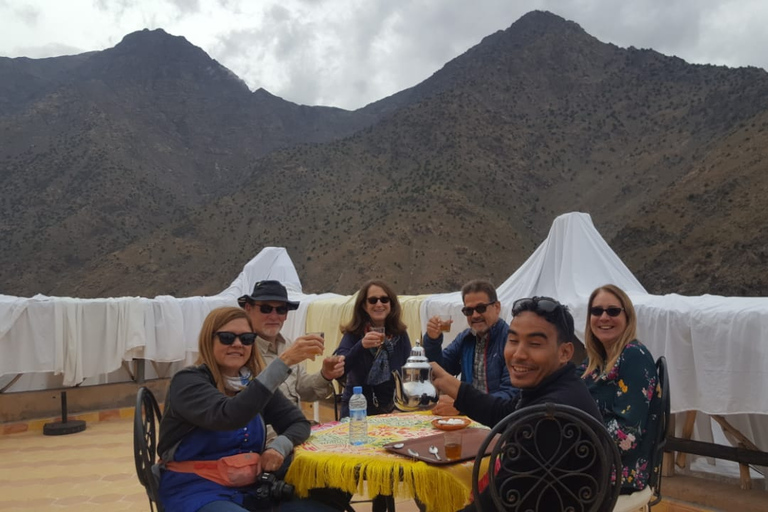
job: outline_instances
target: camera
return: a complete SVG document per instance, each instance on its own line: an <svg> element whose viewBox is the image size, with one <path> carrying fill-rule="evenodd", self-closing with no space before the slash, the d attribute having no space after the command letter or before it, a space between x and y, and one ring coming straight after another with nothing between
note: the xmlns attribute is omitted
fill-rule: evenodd
<svg viewBox="0 0 768 512"><path fill-rule="evenodd" d="M255 483L255 495L257 499L262 500L266 499L275 501L290 500L294 494L294 487L284 481L277 479L275 474L264 472L260 474Z"/></svg>

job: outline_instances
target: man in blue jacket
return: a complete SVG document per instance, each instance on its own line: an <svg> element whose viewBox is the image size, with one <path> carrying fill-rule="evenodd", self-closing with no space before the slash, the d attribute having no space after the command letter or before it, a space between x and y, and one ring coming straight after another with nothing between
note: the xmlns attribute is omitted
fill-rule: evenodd
<svg viewBox="0 0 768 512"><path fill-rule="evenodd" d="M461 332L446 348L442 350L443 338L439 316L435 316L429 319L423 341L426 355L429 360L435 362L453 376L461 374L461 381L467 383L479 391L495 396L506 398L513 398L519 391L511 384L504 358L504 350L508 334L508 324L500 317L501 305L498 300L494 286L487 280L473 280L462 286L462 297L464 305L461 312L466 316L469 328ZM449 396L443 394L433 412L439 415L454 415L459 413Z"/></svg>

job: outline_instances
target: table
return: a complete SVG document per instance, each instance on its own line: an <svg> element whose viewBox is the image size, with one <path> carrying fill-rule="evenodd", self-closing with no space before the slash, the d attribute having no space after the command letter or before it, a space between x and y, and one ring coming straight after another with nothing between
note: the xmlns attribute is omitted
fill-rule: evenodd
<svg viewBox="0 0 768 512"><path fill-rule="evenodd" d="M285 480L294 486L298 496L306 497L310 489L332 487L371 497L385 495L397 498L418 498L428 512L454 512L462 508L469 501L472 491L471 479L474 460L445 465L433 465L420 461L414 461L389 452L382 447L390 442L421 437L441 432L432 426L431 421L436 417L428 413L411 413L368 416L369 443L362 446L351 446L348 442L348 419L315 426L309 439L295 450L294 457ZM469 426L484 428L481 424L473 423Z"/></svg>

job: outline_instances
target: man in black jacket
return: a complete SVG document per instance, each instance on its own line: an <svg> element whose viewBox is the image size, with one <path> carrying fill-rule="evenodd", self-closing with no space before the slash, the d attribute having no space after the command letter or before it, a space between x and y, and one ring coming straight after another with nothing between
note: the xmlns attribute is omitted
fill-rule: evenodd
<svg viewBox="0 0 768 512"><path fill-rule="evenodd" d="M576 375L574 365L569 362L573 354L574 321L567 307L548 297L535 297L517 300L514 304L504 356L512 385L520 389L520 393L512 399L484 394L449 374L436 363L432 363L434 382L439 391L454 398L458 409L474 420L491 427L518 409L538 404L553 403L575 407L591 415L602 423L601 415L584 382ZM480 499L484 501L487 497L484 492Z"/></svg>

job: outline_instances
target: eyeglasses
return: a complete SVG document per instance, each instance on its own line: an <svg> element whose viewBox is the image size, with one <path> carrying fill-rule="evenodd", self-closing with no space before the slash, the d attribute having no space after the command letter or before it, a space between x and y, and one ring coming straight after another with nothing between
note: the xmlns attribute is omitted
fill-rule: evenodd
<svg viewBox="0 0 768 512"><path fill-rule="evenodd" d="M603 316L601 315L606 312L609 317L617 317L625 308L615 307L601 308L603 307L590 307L590 315L597 317Z"/></svg>
<svg viewBox="0 0 768 512"><path fill-rule="evenodd" d="M220 342L224 345L232 345L237 337L239 338L243 346L248 346L254 344L256 337L256 333L249 332L237 334L230 332L215 332L216 336L218 337Z"/></svg>
<svg viewBox="0 0 768 512"><path fill-rule="evenodd" d="M389 303L391 299L386 296L382 296L384 297L369 297L367 298L367 302L372 305L376 305L375 304L380 301L383 304L387 304Z"/></svg>
<svg viewBox="0 0 768 512"><path fill-rule="evenodd" d="M287 305L277 306L273 306L265 304L260 304L256 306L258 306L259 310L262 314L270 314L274 309L278 315L286 315L289 309Z"/></svg>
<svg viewBox="0 0 768 512"><path fill-rule="evenodd" d="M476 310L480 314L485 313L488 307L496 303L498 301L494 301L484 304L479 304L473 307L464 307L460 310L464 315L468 317L473 315Z"/></svg>

